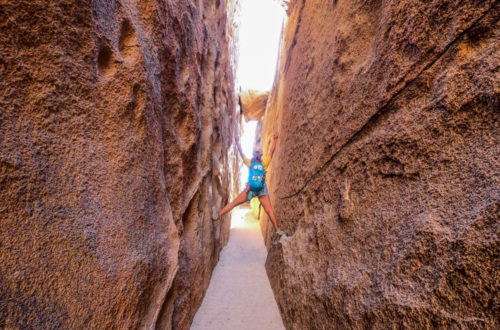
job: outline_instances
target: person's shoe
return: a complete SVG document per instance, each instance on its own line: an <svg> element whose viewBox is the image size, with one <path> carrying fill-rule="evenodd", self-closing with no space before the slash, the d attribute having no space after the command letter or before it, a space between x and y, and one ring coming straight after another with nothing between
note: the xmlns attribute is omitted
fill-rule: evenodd
<svg viewBox="0 0 500 330"><path fill-rule="evenodd" d="M211 211L211 217L213 221L219 220L220 219L220 215L218 211L217 211L215 206L212 206Z"/></svg>
<svg viewBox="0 0 500 330"><path fill-rule="evenodd" d="M275 231L275 235L273 239L273 244L277 244L283 237L287 237L285 233L280 229L279 228Z"/></svg>

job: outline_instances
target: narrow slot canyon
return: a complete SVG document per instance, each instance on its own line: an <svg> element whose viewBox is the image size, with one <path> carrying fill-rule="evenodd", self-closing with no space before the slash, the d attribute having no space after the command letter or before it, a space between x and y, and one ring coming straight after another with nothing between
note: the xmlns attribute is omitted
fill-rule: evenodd
<svg viewBox="0 0 500 330"><path fill-rule="evenodd" d="M500 3L496 0L445 1L385 0L59 0L0 1L0 329L420 329L500 329ZM221 216L221 210L243 192L257 150L264 156L265 183L253 200ZM273 226L265 201L270 200L281 234ZM247 34L256 38L255 44L247 44ZM246 21L256 24L247 31Z"/></svg>

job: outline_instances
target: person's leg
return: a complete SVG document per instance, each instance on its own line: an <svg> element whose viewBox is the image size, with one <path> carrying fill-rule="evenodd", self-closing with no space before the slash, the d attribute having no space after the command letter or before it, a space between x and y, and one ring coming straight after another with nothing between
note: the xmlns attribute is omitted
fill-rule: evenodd
<svg viewBox="0 0 500 330"><path fill-rule="evenodd" d="M272 208L270 199L269 195L262 195L264 196L259 196L259 200L264 209L266 213L270 218L272 222L275 229L278 230L278 224L274 213Z"/></svg>
<svg viewBox="0 0 500 330"><path fill-rule="evenodd" d="M219 215L221 216L233 209L235 207L247 201L248 196L246 191L243 191L231 202L224 207L220 212Z"/></svg>

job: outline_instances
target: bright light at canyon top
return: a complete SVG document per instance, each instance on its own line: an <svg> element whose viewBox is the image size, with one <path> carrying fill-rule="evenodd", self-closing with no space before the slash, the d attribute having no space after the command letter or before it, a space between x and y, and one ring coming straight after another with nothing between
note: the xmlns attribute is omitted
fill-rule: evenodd
<svg viewBox="0 0 500 330"><path fill-rule="evenodd" d="M278 0L241 0L239 39L238 80L242 90L254 89L264 91L271 90L274 79L278 55L281 31L285 13L284 8L280 5ZM251 121L243 125L243 134L241 137L241 142L243 151L247 156L251 156L253 151L253 144L255 137L255 132L256 122ZM246 170L242 169L241 176L242 184L246 181L245 174Z"/></svg>
<svg viewBox="0 0 500 330"><path fill-rule="evenodd" d="M284 8L280 5L278 0L241 0L241 20L239 36L239 46L238 79L242 90L253 89L264 91L271 90L276 69L281 29L285 13Z"/></svg>

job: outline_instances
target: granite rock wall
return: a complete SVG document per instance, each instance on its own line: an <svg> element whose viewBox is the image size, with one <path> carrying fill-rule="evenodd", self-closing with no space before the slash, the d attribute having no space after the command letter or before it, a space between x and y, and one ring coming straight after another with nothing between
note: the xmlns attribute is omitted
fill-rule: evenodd
<svg viewBox="0 0 500 330"><path fill-rule="evenodd" d="M263 149L268 150L275 127L281 132L268 178L272 202L279 222L289 237L272 244L273 229L265 217L261 223L269 251L266 268L286 326L291 329L440 328L498 328L500 311L500 220L500 51L499 1L403 1L359 0L313 1L290 1L288 21L283 33L279 66L262 125Z"/></svg>
<svg viewBox="0 0 500 330"><path fill-rule="evenodd" d="M229 221L213 222L210 218L210 206L226 204L237 187L237 160L232 142L236 100L234 95L235 37L237 1L112 0L77 1L73 0L47 1L0 1L0 328L40 329L63 328L188 328L205 292L219 252L228 239Z"/></svg>

